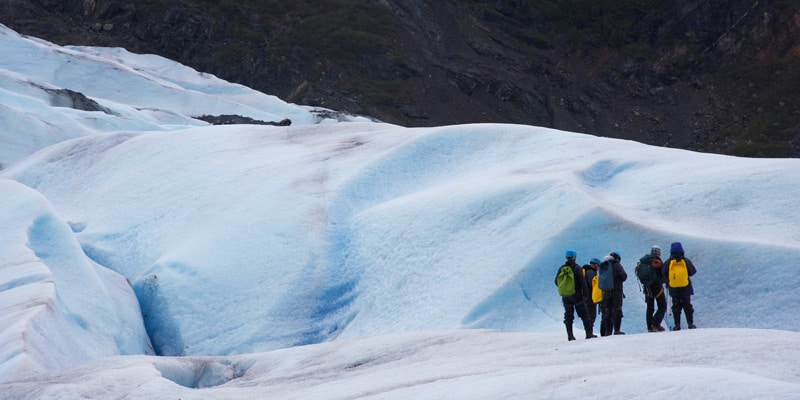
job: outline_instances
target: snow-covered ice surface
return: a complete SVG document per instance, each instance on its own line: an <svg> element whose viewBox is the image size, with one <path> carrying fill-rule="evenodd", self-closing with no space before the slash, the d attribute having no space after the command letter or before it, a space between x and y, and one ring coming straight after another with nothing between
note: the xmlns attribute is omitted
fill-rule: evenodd
<svg viewBox="0 0 800 400"><path fill-rule="evenodd" d="M0 384L4 398L107 398L150 399L155 398L208 399L490 399L659 398L754 399L796 399L800 389L800 364L793 361L799 356L797 332L742 329L700 329L666 334L617 336L589 341L566 342L561 334L473 330L408 332L334 342L230 357L164 357L142 356L108 357L74 368L41 375L11 384Z"/></svg>
<svg viewBox="0 0 800 400"><path fill-rule="evenodd" d="M133 54L121 49L61 47L0 28L0 51L14 56L0 59L0 344L0 398L352 399L357 398L637 398L688 396L694 398L800 398L799 323L793 305L800 301L800 278L793 265L800 254L800 160L738 158L654 147L632 142L528 126L485 124L410 129L351 117L349 122L322 124L314 112L154 56ZM623 328L629 335L567 342L562 321L563 309L552 280L567 248L577 251L580 264L617 250L628 273ZM656 243L665 249L678 240L699 270L694 279L697 330L644 335L644 301L633 276L634 263ZM193 116L233 113L261 120L293 119L290 127L250 125L209 126ZM61 88L83 93L106 111L77 110L64 103Z"/></svg>

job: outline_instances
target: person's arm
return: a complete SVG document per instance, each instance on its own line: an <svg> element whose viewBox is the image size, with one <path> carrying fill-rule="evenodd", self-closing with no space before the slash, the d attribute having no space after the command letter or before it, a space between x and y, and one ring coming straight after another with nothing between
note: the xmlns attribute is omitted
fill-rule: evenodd
<svg viewBox="0 0 800 400"><path fill-rule="evenodd" d="M558 276L560 272L561 267L558 268L560 269L558 269L554 279L554 283L557 287L558 285Z"/></svg>
<svg viewBox="0 0 800 400"><path fill-rule="evenodd" d="M692 276L696 274L696 269L692 262L689 259L685 258L683 259L685 260L687 267L687 271L689 276Z"/></svg>
<svg viewBox="0 0 800 400"><path fill-rule="evenodd" d="M580 293L584 294L588 293L587 287L587 283L585 277L583 276L582 269L577 264L573 269L577 283L580 288L575 290L580 290Z"/></svg>
<svg viewBox="0 0 800 400"><path fill-rule="evenodd" d="M616 263L615 266L616 274L620 281L621 282L625 282L627 279L627 274L623 267L620 263Z"/></svg>

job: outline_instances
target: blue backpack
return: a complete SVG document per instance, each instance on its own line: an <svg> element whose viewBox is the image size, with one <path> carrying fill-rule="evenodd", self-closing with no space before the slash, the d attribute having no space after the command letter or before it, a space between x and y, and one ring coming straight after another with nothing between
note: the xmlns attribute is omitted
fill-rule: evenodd
<svg viewBox="0 0 800 400"><path fill-rule="evenodd" d="M613 263L610 261L605 261L599 265L598 275L599 277L599 285L598 285L601 290L614 290L614 278Z"/></svg>

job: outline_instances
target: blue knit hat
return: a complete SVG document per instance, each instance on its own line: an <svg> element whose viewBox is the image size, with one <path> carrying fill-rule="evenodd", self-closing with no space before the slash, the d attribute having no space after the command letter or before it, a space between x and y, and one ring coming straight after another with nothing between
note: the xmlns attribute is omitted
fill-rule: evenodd
<svg viewBox="0 0 800 400"><path fill-rule="evenodd" d="M576 256L576 252L572 250L567 250L565 256L567 258L575 258Z"/></svg>
<svg viewBox="0 0 800 400"><path fill-rule="evenodd" d="M684 252L682 245L680 242L674 242L671 244L671 248L670 252L674 254L683 254Z"/></svg>
<svg viewBox="0 0 800 400"><path fill-rule="evenodd" d="M596 258L592 258L590 261L590 263L594 263L599 265L601 262L600 260Z"/></svg>

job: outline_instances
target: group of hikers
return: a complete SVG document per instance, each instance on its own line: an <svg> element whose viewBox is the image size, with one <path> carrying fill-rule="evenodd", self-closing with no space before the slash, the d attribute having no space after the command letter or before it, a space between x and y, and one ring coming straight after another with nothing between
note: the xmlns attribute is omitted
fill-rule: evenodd
<svg viewBox="0 0 800 400"><path fill-rule="evenodd" d="M569 250L565 253L566 263L559 268L555 281L564 306L564 321L569 341L575 340L573 325L575 314L582 320L587 339L598 337L593 332L599 306L601 314L600 336L625 335L621 330L623 314L622 309L624 296L623 285L628 276L621 263L620 253L616 251L612 252L601 261L595 258L582 267L576 262L577 255L575 251ZM695 329L692 301L693 290L690 278L697 272L691 261L685 257L681 242L673 242L670 247L670 257L666 260L661 260L661 248L656 245L652 246L649 253L639 259L635 271L645 297L646 307L645 320L648 332L660 332L665 330L662 325L667 309L665 286L672 299L672 309L674 321L673 330L681 330L681 311L685 316L688 329Z"/></svg>

